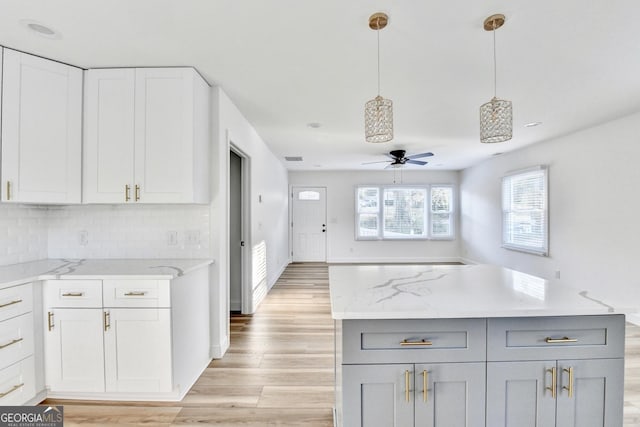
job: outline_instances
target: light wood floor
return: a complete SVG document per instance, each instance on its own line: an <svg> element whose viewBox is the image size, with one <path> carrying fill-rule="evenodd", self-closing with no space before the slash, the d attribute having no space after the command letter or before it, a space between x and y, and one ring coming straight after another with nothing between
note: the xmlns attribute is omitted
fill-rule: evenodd
<svg viewBox="0 0 640 427"><path fill-rule="evenodd" d="M231 321L231 347L223 359L213 361L182 402L113 402L48 400L45 404L64 404L65 426L84 425L106 426L121 425L175 426L188 424L249 427L286 426L332 427L333 383L333 323L330 316L327 267L323 264L292 264L285 271L254 316L232 316ZM625 380L625 427L640 426L640 327L627 325Z"/></svg>

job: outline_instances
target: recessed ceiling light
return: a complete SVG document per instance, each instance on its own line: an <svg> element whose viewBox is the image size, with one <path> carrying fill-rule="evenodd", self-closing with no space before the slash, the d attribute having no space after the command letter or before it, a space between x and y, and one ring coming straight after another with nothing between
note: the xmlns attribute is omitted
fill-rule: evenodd
<svg viewBox="0 0 640 427"><path fill-rule="evenodd" d="M492 156L499 156L503 154L502 152L495 152L497 153L493 153Z"/></svg>
<svg viewBox="0 0 640 427"><path fill-rule="evenodd" d="M285 160L291 162L299 162L303 161L303 157L299 156L285 156Z"/></svg>
<svg viewBox="0 0 640 427"><path fill-rule="evenodd" d="M322 126L321 123L315 122L311 122L307 124L307 127L315 129L320 128Z"/></svg>
<svg viewBox="0 0 640 427"><path fill-rule="evenodd" d="M534 121L536 122L531 122L524 125L524 127L531 128L529 127L534 127L538 126L542 124L542 122L538 121Z"/></svg>
<svg viewBox="0 0 640 427"><path fill-rule="evenodd" d="M21 20L20 23L26 28L39 36L52 39L57 39L61 38L61 34L54 29L40 22L32 20Z"/></svg>

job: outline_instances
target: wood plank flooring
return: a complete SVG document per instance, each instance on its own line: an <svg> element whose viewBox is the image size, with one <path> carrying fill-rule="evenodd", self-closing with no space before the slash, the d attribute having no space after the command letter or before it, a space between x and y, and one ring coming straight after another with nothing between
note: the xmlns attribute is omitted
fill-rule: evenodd
<svg viewBox="0 0 640 427"><path fill-rule="evenodd" d="M64 404L65 426L91 426L130 425L164 426L201 425L258 427L283 426L332 427L333 385L333 322L330 315L327 266L323 264L290 264L254 316L231 316L231 347L223 359L214 360L184 399L180 402L118 402L96 401L48 400L44 404ZM628 325L626 347L624 427L640 426L640 327Z"/></svg>

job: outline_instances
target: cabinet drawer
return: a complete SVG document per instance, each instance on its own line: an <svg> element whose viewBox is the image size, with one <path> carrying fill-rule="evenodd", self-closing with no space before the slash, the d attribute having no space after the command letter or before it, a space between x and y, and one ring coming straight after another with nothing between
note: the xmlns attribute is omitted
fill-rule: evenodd
<svg viewBox="0 0 640 427"><path fill-rule="evenodd" d="M46 307L72 308L76 307L81 308L97 308L102 307L102 280L50 280L45 283L44 290Z"/></svg>
<svg viewBox="0 0 640 427"><path fill-rule="evenodd" d="M624 315L603 315L599 316L516 318L499 318L489 319L488 328L488 360L493 361L520 360L617 358L624 356Z"/></svg>
<svg viewBox="0 0 640 427"><path fill-rule="evenodd" d="M0 323L0 368L6 367L33 354L34 350L33 323L33 313L27 313Z"/></svg>
<svg viewBox="0 0 640 427"><path fill-rule="evenodd" d="M32 283L16 286L0 290L0 321L2 321L32 311L33 303Z"/></svg>
<svg viewBox="0 0 640 427"><path fill-rule="evenodd" d="M123 307L142 308L149 307L153 308L160 307L170 308L170 285L168 280L103 280L104 292L104 307Z"/></svg>
<svg viewBox="0 0 640 427"><path fill-rule="evenodd" d="M30 357L3 369L0 372L0 405L4 406L13 405L21 405L31 399L35 396L35 368L33 355Z"/></svg>
<svg viewBox="0 0 640 427"><path fill-rule="evenodd" d="M484 361L486 352L486 321L482 319L413 319L409 320L344 320L342 326L343 364L363 363L406 363Z"/></svg>

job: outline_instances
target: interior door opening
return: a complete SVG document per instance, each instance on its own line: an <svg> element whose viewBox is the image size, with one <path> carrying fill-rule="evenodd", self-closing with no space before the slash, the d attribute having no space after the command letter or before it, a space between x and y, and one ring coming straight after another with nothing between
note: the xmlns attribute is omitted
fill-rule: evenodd
<svg viewBox="0 0 640 427"><path fill-rule="evenodd" d="M243 235L243 220L244 216L243 207L243 181L242 177L243 165L243 158L231 150L229 154L229 243L229 266L230 302L229 309L231 313L242 313L243 263L243 250L244 246Z"/></svg>

